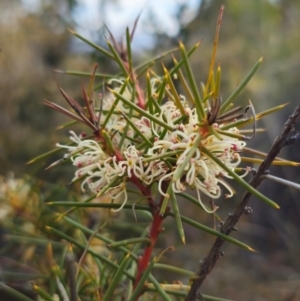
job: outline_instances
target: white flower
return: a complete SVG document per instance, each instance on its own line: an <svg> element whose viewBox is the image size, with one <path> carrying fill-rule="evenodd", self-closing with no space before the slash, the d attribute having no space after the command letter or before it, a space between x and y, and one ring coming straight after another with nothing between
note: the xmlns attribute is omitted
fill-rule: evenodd
<svg viewBox="0 0 300 301"><path fill-rule="evenodd" d="M172 183L172 189L176 194L185 190L187 185L196 189L199 201L205 210L207 210L201 201L200 192L204 193L211 198L216 199L221 196L221 190L220 185L224 187L228 190L226 197L231 197L233 192L229 185L222 180L221 176L232 178L218 164L209 157L201 152L201 148L193 149L194 154L189 161L183 168L183 173L181 177ZM155 141L153 147L148 150L147 154L153 156L166 153L169 151L182 150L182 153L177 157L176 164L173 170L166 171L159 181L159 190L162 195L167 196L162 190L162 183L165 181L170 181L175 173L185 161L185 159L193 147L195 138L198 135L197 130L199 128L198 121L198 117L195 109L185 108L188 115L188 120L187 124L182 123L176 125L177 130L166 134L162 140ZM246 143L230 136L220 135L220 138L214 135L210 135L200 142L204 147L217 157L232 170L240 164L241 160L238 152L243 149ZM174 126L174 121L181 116L179 111L172 102L167 102L162 108L161 119L165 118L168 124ZM239 134L238 128L231 128L228 132L232 134ZM216 123L215 128L219 127ZM246 172L243 176L247 175L247 170Z"/></svg>
<svg viewBox="0 0 300 301"><path fill-rule="evenodd" d="M135 146L129 146L127 150L123 152L124 156L125 156L126 160L120 162L119 165L123 166L127 166L127 174L129 178L131 178L137 164L141 165L141 161L142 159L139 155L138 151L136 150Z"/></svg>
<svg viewBox="0 0 300 301"><path fill-rule="evenodd" d="M245 147L246 143L238 139L239 130L234 127L226 131L228 135L203 134L201 130L196 109L188 106L184 96L180 96L182 106L186 115L182 117L182 112L178 109L173 101L167 101L154 116L175 130L167 130L161 125L131 109L120 100L115 105L115 98L113 94L103 99L103 110L100 122L101 127L111 107L115 108L105 125L105 131L111 139L111 143L116 152L114 156L112 150L105 152L105 138L101 143L92 139L84 139L72 132L70 139L76 144L71 146L59 145L57 146L68 149L68 155L77 169L74 180L82 177L82 190L87 186L90 190L98 194L104 192L109 193L112 199L123 198L122 205L118 210L122 209L127 202L126 182L139 180L141 184L148 186L157 181L159 191L163 196L167 196L162 187L164 182L171 183L174 194L182 192L188 187L196 190L199 202L205 210L209 212L202 203L201 198L202 193L213 199L221 198L222 193L221 186L226 189L225 197L231 197L233 193L232 189L222 178L231 178L229 174L213 160L201 151L202 146L224 163L229 169L233 170L242 163L239 153ZM135 132L135 128L128 126L124 115L130 116L132 122L149 141L153 141L153 145L150 147L144 143L139 134ZM132 97L131 88L126 88L121 96L137 104L137 99ZM114 79L110 82L121 86L114 87L115 92L120 93L124 80ZM151 80L151 87L154 98L157 80ZM195 140L200 135L204 135L199 146L195 145ZM223 125L214 124L213 126L216 130ZM247 168L243 177L249 172ZM123 135L126 128L126 136Z"/></svg>

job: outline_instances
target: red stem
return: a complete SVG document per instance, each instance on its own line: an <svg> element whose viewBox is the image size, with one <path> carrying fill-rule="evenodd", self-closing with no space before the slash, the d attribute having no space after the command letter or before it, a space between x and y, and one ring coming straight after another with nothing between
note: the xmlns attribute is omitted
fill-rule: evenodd
<svg viewBox="0 0 300 301"><path fill-rule="evenodd" d="M138 178L134 175L132 175L131 179L130 179L132 183L136 185L144 196L148 198L148 204L151 209L151 211L153 218L149 235L150 243L145 247L143 255L139 258L136 277L134 283L133 291L135 290L143 274L147 268L151 259L152 253L157 241L158 236L162 229L162 222L166 215L160 215L160 209L164 199L162 195L159 203L156 203L153 199L151 195L151 191L149 186L144 186ZM163 188L165 191L168 184L164 183L163 182ZM141 292L135 301L137 301L143 292ZM168 207L166 211L170 211Z"/></svg>
<svg viewBox="0 0 300 301"><path fill-rule="evenodd" d="M159 209L158 211L154 213L153 220L149 236L151 242L150 243L145 249L143 255L139 259L136 278L135 281L133 289L134 291L141 278L144 271L146 270L151 259L152 252L155 246L158 236L161 231L161 225L164 218L164 217L159 214Z"/></svg>

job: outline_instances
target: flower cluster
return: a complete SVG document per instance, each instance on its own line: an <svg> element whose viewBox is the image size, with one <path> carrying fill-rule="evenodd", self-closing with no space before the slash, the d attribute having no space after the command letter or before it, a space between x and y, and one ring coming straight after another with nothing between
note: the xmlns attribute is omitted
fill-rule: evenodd
<svg viewBox="0 0 300 301"><path fill-rule="evenodd" d="M233 191L223 178L231 178L229 174L213 160L201 151L202 146L224 163L229 169L233 170L240 164L241 160L239 153L245 146L245 142L239 139L239 131L236 127L232 127L218 135L208 131L203 131L207 126L199 124L199 118L196 108L191 108L184 96L180 96L180 106L184 111L184 115L174 100L170 97L164 104L160 104L153 114L149 108L152 103L148 103L148 114L143 115L138 112L133 112L132 108L124 102L126 100L132 102L133 106L137 106L138 102L130 88L125 88L121 94L124 81L114 80L118 86L113 89L111 94L102 99L102 111L98 114L100 129L106 133L106 139L88 139L71 132L72 146L57 145L68 150L68 155L77 169L74 180L83 179L81 186L84 191L86 186L93 192L100 195L108 192L113 200L123 196L123 201L121 206L118 210L122 209L127 200L126 183L139 181L142 185L149 186L156 181L160 194L168 198L167 192L163 189L163 183L168 183L175 194L182 192L188 187L196 189L199 201L204 209L208 211L201 201L200 193L204 193L211 198L216 199L221 197L221 185L228 191L224 196L229 197L233 196ZM222 124L216 123L211 125L215 131L222 128ZM151 97L155 98L155 87L153 83ZM119 92L124 101L118 99ZM112 149L108 150L108 145L112 145ZM206 114L210 109L206 107Z"/></svg>

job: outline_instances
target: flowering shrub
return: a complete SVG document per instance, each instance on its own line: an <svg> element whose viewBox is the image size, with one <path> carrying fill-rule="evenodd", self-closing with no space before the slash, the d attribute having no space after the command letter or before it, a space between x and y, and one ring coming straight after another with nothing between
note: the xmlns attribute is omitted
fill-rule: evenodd
<svg viewBox="0 0 300 301"><path fill-rule="evenodd" d="M98 97L94 95L94 87L97 65L92 73L88 90L83 89L84 106L81 105L60 88L61 93L70 106L71 111L46 100L46 105L61 112L86 126L85 132L80 134L70 130L71 143L67 145L57 144L58 150L62 149L66 151L62 159L49 166L70 162L77 168L72 182L80 182L82 191L90 191L93 195L83 202L52 202L48 205L73 206L61 218L66 222L108 244L109 247L115 247L124 254L116 263L90 249L88 241L84 249L83 258L87 252L93 255L98 266L98 260L110 266L115 272L105 274L101 293L95 292L91 300L122 300L126 297L129 301L138 300L147 291L157 291L164 300L172 300L171 295L186 296L186 300L194 300L197 296L197 289L222 253L219 249L225 240L251 251L252 248L228 236L242 213L251 213L251 209L245 206L247 202L246 197L237 208L233 218L221 225L221 232L181 216L175 196L179 195L189 201L197 202L207 213L214 213L218 208L212 200L232 197L234 192L229 183L232 179L248 191L246 195L253 195L274 208L280 207L255 189L261 181L248 183L243 179L249 172L256 173L248 163L262 163L263 159L240 156L242 152L265 158L271 164L298 165L293 162L274 157L269 161L269 155L246 147L246 141L255 137L256 132L260 131L256 126L257 120L282 108L281 106L256 114L251 101L245 109L234 104L235 99L257 70L263 59L259 60L245 78L226 100L222 101L220 92L221 68L214 68L220 22L223 11L222 7L219 17L212 57L206 83L199 86L195 81L189 62L189 58L199 45L187 51L180 41L178 50L182 59L174 61L174 67L168 70L163 66L163 75L156 74L151 68L151 63L142 64L142 68L134 68L131 51L131 42L135 28L132 32L126 31L126 47L117 43L112 35L107 43L110 52L93 44L75 32L74 35L91 45L108 58L113 60L119 65L121 73L109 80L104 80L105 91ZM181 240L185 244L185 237L182 223L186 222L197 228L216 236L218 240L210 253L211 261L206 260L207 267L203 267L201 262L197 275L192 281L192 285L160 285L151 272L161 256L152 256L159 234L162 230L162 222L168 216L174 216ZM125 241L117 242L86 228L65 216L80 207L90 206L108 208L117 211L128 209L150 211L152 219L148 235L143 234L138 238L130 238ZM128 201L129 185L136 187L135 193L143 196L143 204ZM50 228L53 232L81 249L83 245L56 229ZM82 288L70 288L71 294L86 297L85 290L87 286L79 282ZM103 203L89 204L92 200L104 195L109 196L112 204ZM142 241L146 244L140 258L136 255ZM185 190L195 189L197 196L197 201ZM118 284L129 280L128 290ZM203 196L208 197L211 201L209 205L202 202ZM146 72L144 87L139 81ZM267 165L259 170L259 175L265 172ZM75 283L74 275L69 273L70 279ZM36 291L43 297L40 288L35 287ZM174 267L164 266L164 268L174 271ZM80 272L78 267L76 275L78 279ZM218 300L208 296L206 300ZM250 124L252 129L243 128ZM179 84L184 92L179 92ZM137 246L132 248L127 246L132 244Z"/></svg>

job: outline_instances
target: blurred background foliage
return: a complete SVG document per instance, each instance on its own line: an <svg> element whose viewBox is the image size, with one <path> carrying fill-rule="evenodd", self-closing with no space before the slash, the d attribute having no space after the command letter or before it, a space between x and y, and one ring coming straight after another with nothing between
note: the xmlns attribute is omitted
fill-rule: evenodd
<svg viewBox="0 0 300 301"><path fill-rule="evenodd" d="M1 256L12 257L33 266L29 251L21 256L17 247L21 242L6 243L5 234L16 235L24 221L30 222L30 214L20 215L21 196L13 198L4 193L8 179L21 179L16 181L32 181L36 184L30 186L31 201L36 200L44 209L38 212L50 213L43 205L45 201L70 198L69 193L58 185L66 185L72 177L72 168L60 167L47 172L43 169L55 158L30 165L25 165L30 159L53 148L56 142L68 141L68 129L54 130L59 125L69 120L44 106L41 100L46 99L65 105L57 87L57 82L75 99L80 100L82 84L87 85L88 79L63 75L52 70L75 70L89 73L96 61L99 65L98 72L105 73L117 72L116 66L74 38L67 29L74 29L101 45L105 43L104 22L112 29L118 29L117 35L125 31L125 25L132 26L139 11L128 15L124 27L117 22L126 7L125 1L93 1L1 0L0 5L0 105L0 162L2 178L1 212L6 218L1 236ZM190 47L200 40L202 44L190 60L198 83L206 80L218 11L221 5L226 5L222 25L217 60L222 65L222 94L225 99L260 57L264 57L263 65L238 99L245 106L250 98L258 112L283 103L290 103L285 109L265 119L260 125L268 130L265 134L259 134L250 144L267 151L288 116L299 102L300 95L299 82L300 58L300 2L296 0L272 0L242 1L228 0L169 1L165 5L155 0L156 10L145 4L134 43L136 64L176 46L179 38ZM299 244L300 214L299 193L273 183L265 182L260 189L280 204L281 210L276 212L253 198L251 204L255 214L240 222L236 237L250 244L260 252L253 254L228 246L225 258L220 261L205 284L205 291L214 291L214 294L238 300L300 300L300 248ZM188 247L181 245L172 230L173 225L166 220L166 230L169 235L162 234L161 248L176 244L177 250L165 260L169 263L193 270L197 261L205 256L213 239L186 227ZM278 176L300 183L299 168L272 168ZM192 207L184 205L181 212L201 222L205 220L210 224L211 218L197 212L191 213ZM291 160L300 162L299 144L284 150L283 156ZM220 215L224 219L237 200L222 202ZM94 20L84 8L86 2L94 5L93 10L99 10L99 20ZM172 57L163 59L166 66L172 66ZM42 231L41 223L35 220L34 225ZM108 19L107 10L116 12ZM87 225L95 214L90 211ZM169 23L169 27L163 23L164 16ZM15 220L16 216L24 218L22 222ZM1 259L1 271L5 269ZM23 230L33 228L27 225ZM20 225L14 228L12 224ZM54 195L48 191L55 191Z"/></svg>

